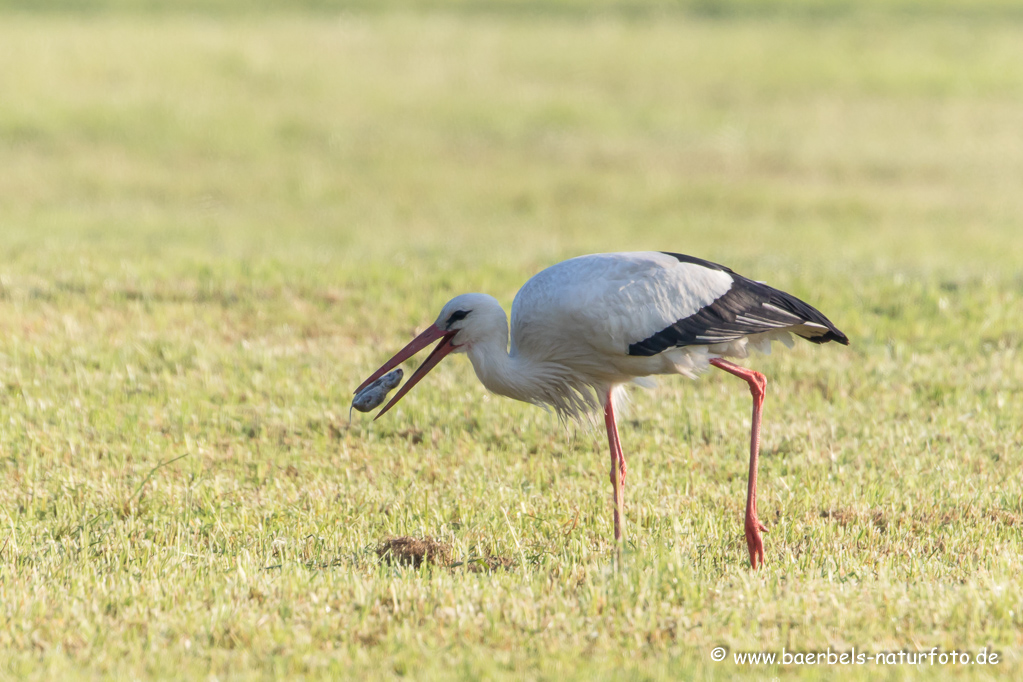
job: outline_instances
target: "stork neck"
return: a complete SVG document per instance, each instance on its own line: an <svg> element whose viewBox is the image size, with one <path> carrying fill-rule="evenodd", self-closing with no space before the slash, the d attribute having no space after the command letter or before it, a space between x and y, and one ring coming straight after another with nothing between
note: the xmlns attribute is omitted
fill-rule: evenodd
<svg viewBox="0 0 1023 682"><path fill-rule="evenodd" d="M500 331L496 330L486 338L477 340L468 348L467 353L478 378L487 389L495 393L509 397L517 397L509 391L514 383L516 372L515 364L508 351L508 331L506 327Z"/></svg>
<svg viewBox="0 0 1023 682"><path fill-rule="evenodd" d="M507 397L532 403L535 380L533 363L526 358L508 352L508 330L506 326L486 338L477 340L468 348L467 353L478 379L489 391Z"/></svg>
<svg viewBox="0 0 1023 682"><path fill-rule="evenodd" d="M577 418L600 407L600 399L609 387L592 385L583 377L564 364L553 359L536 357L531 353L521 353L513 346L509 353L507 320L502 311L499 319L496 314L483 334L478 335L471 341L466 350L478 379L491 392L520 401L553 408L561 418Z"/></svg>

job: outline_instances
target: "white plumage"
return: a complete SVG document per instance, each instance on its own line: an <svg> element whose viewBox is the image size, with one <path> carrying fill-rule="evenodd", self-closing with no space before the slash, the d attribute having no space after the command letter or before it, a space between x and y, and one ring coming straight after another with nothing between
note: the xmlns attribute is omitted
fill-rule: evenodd
<svg viewBox="0 0 1023 682"><path fill-rule="evenodd" d="M614 417L614 397L623 384L646 376L675 373L693 377L714 365L748 381L755 400L745 534L753 566L764 559L755 499L760 413L765 383L764 376L729 363L724 357L746 358L750 347L769 353L772 340L792 345L791 332L820 344L832 340L847 344L849 340L817 310L790 295L741 276L720 265L679 254L657 252L592 254L560 262L531 277L517 294L512 305L510 339L507 315L493 296L475 293L459 295L445 305L435 323L359 386L364 387L436 339L444 339L377 417L386 412L448 353L466 352L479 379L490 392L554 409L562 418L576 418L596 410L604 413L612 456L612 481L615 498L615 537L620 541L623 509L621 487L626 471Z"/></svg>

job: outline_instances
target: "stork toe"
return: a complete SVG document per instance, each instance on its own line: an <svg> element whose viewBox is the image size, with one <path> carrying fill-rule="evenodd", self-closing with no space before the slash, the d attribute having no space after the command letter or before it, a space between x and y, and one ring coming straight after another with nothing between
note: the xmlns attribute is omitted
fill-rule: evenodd
<svg viewBox="0 0 1023 682"><path fill-rule="evenodd" d="M765 563L764 545L761 533L769 531L764 524L759 521L756 516L747 516L745 524L745 533L748 551L749 551L751 567L755 569L760 567Z"/></svg>

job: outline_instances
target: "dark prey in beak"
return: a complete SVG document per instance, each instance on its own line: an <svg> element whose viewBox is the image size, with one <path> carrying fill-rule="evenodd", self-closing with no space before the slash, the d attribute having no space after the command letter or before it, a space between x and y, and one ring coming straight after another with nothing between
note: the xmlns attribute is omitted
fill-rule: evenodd
<svg viewBox="0 0 1023 682"><path fill-rule="evenodd" d="M399 385L403 376L403 370L399 368L386 374L356 393L350 408L350 422L352 408L361 412L367 412L379 406L386 398L387 394Z"/></svg>
<svg viewBox="0 0 1023 682"><path fill-rule="evenodd" d="M415 386L423 377L447 355L457 347L450 342L458 330L446 331L435 325L431 326L412 341L363 382L356 391L356 402L363 391L369 388L378 380L395 367L411 357L434 341L440 339L442 340L409 379L377 415L374 419L377 419L384 414ZM372 409L378 402L366 409ZM380 399L386 396L386 390Z"/></svg>

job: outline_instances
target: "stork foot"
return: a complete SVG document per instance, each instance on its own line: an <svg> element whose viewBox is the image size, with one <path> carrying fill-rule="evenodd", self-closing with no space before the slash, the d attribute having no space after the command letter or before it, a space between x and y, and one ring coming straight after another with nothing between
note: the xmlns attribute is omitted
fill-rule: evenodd
<svg viewBox="0 0 1023 682"><path fill-rule="evenodd" d="M751 567L756 570L763 565L765 560L763 539L760 532L768 532L768 529L758 519L755 512L747 513L745 520L745 535L750 558Z"/></svg>

